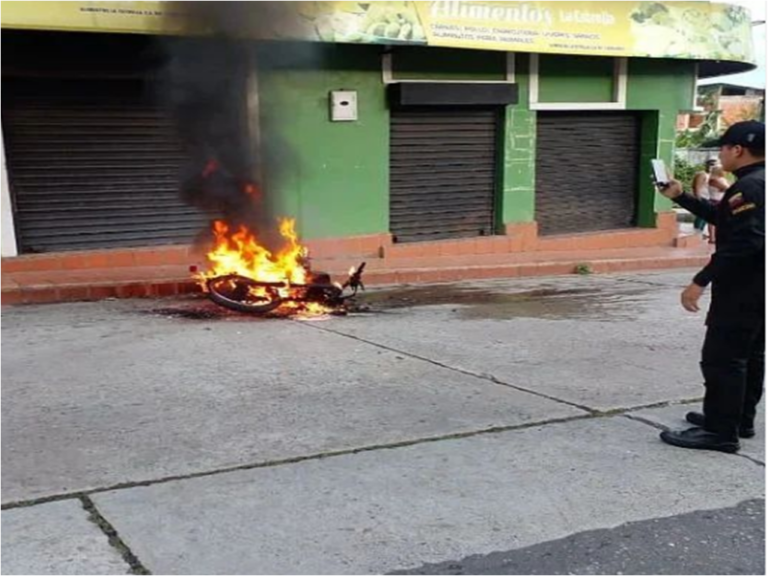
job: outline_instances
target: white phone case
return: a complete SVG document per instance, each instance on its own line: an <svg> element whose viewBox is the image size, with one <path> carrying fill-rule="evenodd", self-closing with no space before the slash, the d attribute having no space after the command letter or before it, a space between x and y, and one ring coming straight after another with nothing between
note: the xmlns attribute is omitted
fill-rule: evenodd
<svg viewBox="0 0 768 576"><path fill-rule="evenodd" d="M652 164L653 176L656 183L661 185L668 184L670 180L664 161L660 159L652 159L651 162Z"/></svg>

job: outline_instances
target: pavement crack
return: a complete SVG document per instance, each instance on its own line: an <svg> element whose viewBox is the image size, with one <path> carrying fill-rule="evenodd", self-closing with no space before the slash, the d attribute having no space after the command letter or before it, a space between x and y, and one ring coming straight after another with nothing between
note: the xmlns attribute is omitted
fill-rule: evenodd
<svg viewBox="0 0 768 576"><path fill-rule="evenodd" d="M628 419L636 421L650 426L659 430L665 431L670 429L668 427L652 420L644 418L643 417L627 413L621 415Z"/></svg>
<svg viewBox="0 0 768 576"><path fill-rule="evenodd" d="M459 373L513 389L561 404L576 408L586 412L591 415L600 415L600 411L587 406L566 400L504 381L491 374L483 373L479 373L469 370L445 364L433 359L408 352L376 342L365 339L357 336L312 324L302 323L301 324L310 328L333 334L353 340L417 360Z"/></svg>
<svg viewBox="0 0 768 576"><path fill-rule="evenodd" d="M762 461L757 458L744 454L740 453L736 453L736 456L746 459L752 462L761 467L765 468L766 466L765 462Z"/></svg>
<svg viewBox="0 0 768 576"><path fill-rule="evenodd" d="M112 524L100 513L92 499L86 495L80 495L79 498L83 507L89 514L89 520L98 526L98 527L106 536L110 545L120 554L123 559L130 567L130 574L147 575L151 573L141 562L121 538Z"/></svg>

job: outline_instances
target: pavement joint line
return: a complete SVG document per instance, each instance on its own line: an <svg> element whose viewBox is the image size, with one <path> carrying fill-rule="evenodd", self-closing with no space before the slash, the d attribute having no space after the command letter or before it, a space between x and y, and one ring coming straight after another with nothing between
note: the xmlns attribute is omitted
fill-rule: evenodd
<svg viewBox="0 0 768 576"><path fill-rule="evenodd" d="M88 512L90 521L97 525L107 538L109 543L120 555L130 568L130 574L147 575L152 574L140 561L118 534L114 527L99 511L92 500L86 495L78 496L84 509Z"/></svg>
<svg viewBox="0 0 768 576"><path fill-rule="evenodd" d="M498 426L437 436L411 439L385 444L377 444L281 459L258 462L180 475L170 476L147 480L142 480L119 483L109 486L50 495L32 499L10 502L0 505L2 511L32 506L57 501L86 497L107 492L149 486L177 481L220 475L232 472L273 467L373 451L395 449L430 443L519 430L557 424L590 419L602 416L587 414L578 415L504 426Z"/></svg>
<svg viewBox="0 0 768 576"><path fill-rule="evenodd" d="M696 403L701 401L703 397L698 397L679 400L670 400L632 407L611 409L606 411L575 403L503 381L491 374L483 374L447 365L432 359L407 352L359 337L335 330L305 323L301 323L312 328L331 333L400 354L469 376L488 381L526 393L583 410L594 416L606 416L619 415L626 412L663 407L671 405Z"/></svg>
<svg viewBox="0 0 768 576"><path fill-rule="evenodd" d="M601 410L545 394L503 381L491 374L478 373L444 364L438 361L407 352L339 331L310 324L301 323L312 328L342 336L392 352L405 355L413 359L422 361L469 376L488 381L526 393L583 410L593 416L608 416L619 415L629 412L664 407L672 405L681 405L695 403L702 401L704 397L697 397L678 400L670 400L626 408L618 408L607 410Z"/></svg>
<svg viewBox="0 0 768 576"><path fill-rule="evenodd" d="M406 356L413 359L429 363L442 368L510 388L561 404L580 409L591 415L595 416L602 415L600 411L587 406L565 400L503 381L499 379L494 375L478 373L442 363L436 360L401 350L356 336L335 330L301 322L300 324L310 328L330 333L399 354Z"/></svg>
<svg viewBox="0 0 768 576"><path fill-rule="evenodd" d="M467 438L489 434L501 433L551 425L600 418L610 418L624 415L628 412L695 402L701 399L689 399L680 401L670 401L588 414L581 414L572 416L505 426L499 426L432 437L419 438L386 444L365 446L283 459L259 462L181 475L168 476L154 479L125 482L103 487L71 492L66 492L32 499L9 502L0 505L0 510L8 510L33 506L53 502L78 498L90 500L89 496L113 491L152 486L159 484L220 475L232 472L274 467L379 450L395 449L441 441Z"/></svg>
<svg viewBox="0 0 768 576"><path fill-rule="evenodd" d="M671 429L668 426L637 416L627 413L620 415L626 418L632 420L648 425L659 430L666 431ZM749 461L761 467L766 468L766 463L757 458L744 454L740 452L736 452L733 456L740 457Z"/></svg>
<svg viewBox="0 0 768 576"><path fill-rule="evenodd" d="M627 416L625 417L639 420L641 418L629 415L633 412L650 409L662 408L674 406L682 406L701 402L704 397L695 397L685 399L664 401L643 405L636 406L625 408L619 408L602 411L597 411L600 416Z"/></svg>

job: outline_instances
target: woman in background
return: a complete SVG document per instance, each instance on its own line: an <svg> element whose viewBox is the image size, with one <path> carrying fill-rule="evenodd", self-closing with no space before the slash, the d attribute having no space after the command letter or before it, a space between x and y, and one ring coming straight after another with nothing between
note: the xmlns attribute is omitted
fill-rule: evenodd
<svg viewBox="0 0 768 576"><path fill-rule="evenodd" d="M705 163L705 169L700 171L695 174L691 185L691 190L694 196L705 201L710 201L710 194L709 181L711 172L718 162L714 159L708 159ZM694 222L694 229L703 233L704 229L707 224L705 220L697 216ZM704 237L708 237L705 233Z"/></svg>
<svg viewBox="0 0 768 576"><path fill-rule="evenodd" d="M710 171L707 184L710 203L715 207L719 204L730 184L725 176L725 172L722 167L718 165L714 165ZM715 226L708 223L709 241L710 245L715 243Z"/></svg>

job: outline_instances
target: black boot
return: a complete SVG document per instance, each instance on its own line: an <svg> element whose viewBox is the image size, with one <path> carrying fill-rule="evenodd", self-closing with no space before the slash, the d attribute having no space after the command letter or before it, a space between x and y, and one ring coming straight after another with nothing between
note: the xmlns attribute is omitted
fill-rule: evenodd
<svg viewBox="0 0 768 576"><path fill-rule="evenodd" d="M685 418L687 422L699 427L703 427L705 420L704 414L699 412L688 412ZM744 438L752 438L756 435L755 426L742 423L739 428L739 437Z"/></svg>
<svg viewBox="0 0 768 576"><path fill-rule="evenodd" d="M719 451L729 453L736 453L740 448L739 440L727 438L712 432L705 431L703 428L695 427L686 430L678 431L663 431L660 435L661 439L665 442L672 445L685 448L709 450Z"/></svg>

